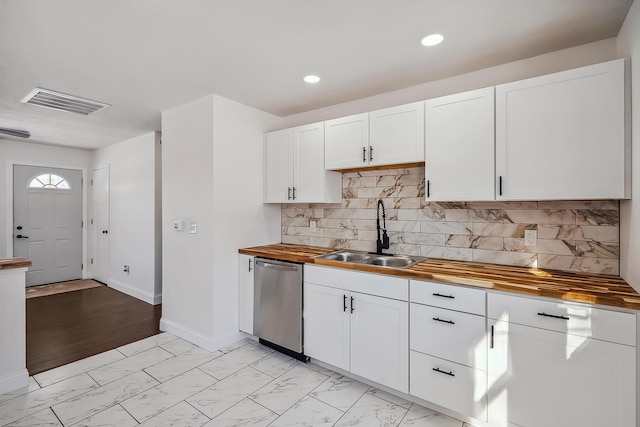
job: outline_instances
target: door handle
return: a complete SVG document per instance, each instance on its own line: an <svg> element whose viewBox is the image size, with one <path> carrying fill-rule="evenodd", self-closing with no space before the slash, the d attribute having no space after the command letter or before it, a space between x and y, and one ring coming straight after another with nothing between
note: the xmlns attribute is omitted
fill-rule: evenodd
<svg viewBox="0 0 640 427"><path fill-rule="evenodd" d="M24 239L22 238L27 239L28 237L29 236L24 236L20 234L19 234L15 237L19 239Z"/></svg>

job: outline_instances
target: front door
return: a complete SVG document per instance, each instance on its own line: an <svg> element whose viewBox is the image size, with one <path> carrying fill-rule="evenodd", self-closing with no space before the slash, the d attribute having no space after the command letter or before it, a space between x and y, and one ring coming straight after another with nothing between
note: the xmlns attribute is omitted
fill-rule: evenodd
<svg viewBox="0 0 640 427"><path fill-rule="evenodd" d="M82 278L82 171L76 170L18 165L14 165L13 211L13 256L28 258L33 263L26 274L26 285L32 286Z"/></svg>

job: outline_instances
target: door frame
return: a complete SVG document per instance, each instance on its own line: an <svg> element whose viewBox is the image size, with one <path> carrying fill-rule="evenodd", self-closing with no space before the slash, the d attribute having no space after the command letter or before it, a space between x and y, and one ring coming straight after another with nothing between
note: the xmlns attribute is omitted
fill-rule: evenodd
<svg viewBox="0 0 640 427"><path fill-rule="evenodd" d="M6 227L6 234L7 238L6 245L6 252L9 257L13 257L13 224L14 220L13 215L13 196L13 187L14 165L33 166L37 167L54 168L78 170L82 171L82 219L83 223L82 232L82 279L88 278L87 247L88 249L87 240L88 235L87 210L88 188L87 181L87 167L67 165L53 164L25 161L9 160L7 163L7 186L6 190L7 198L6 202L7 206L6 216L7 220Z"/></svg>

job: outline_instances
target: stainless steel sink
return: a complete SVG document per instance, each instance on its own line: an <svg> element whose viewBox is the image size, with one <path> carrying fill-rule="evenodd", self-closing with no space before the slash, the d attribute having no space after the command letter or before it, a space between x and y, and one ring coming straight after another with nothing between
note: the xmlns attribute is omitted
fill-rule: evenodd
<svg viewBox="0 0 640 427"><path fill-rule="evenodd" d="M366 253L345 251L337 251L324 255L318 256L318 258L329 260L333 260L346 262L361 263L372 256Z"/></svg>
<svg viewBox="0 0 640 427"><path fill-rule="evenodd" d="M347 262L364 264L395 268L408 268L427 259L423 257L399 255L379 255L362 252L341 250L327 254L315 257L317 258L328 260Z"/></svg>
<svg viewBox="0 0 640 427"><path fill-rule="evenodd" d="M404 255L376 255L363 261L362 263L365 264L397 268L408 268L424 260L425 258L402 256Z"/></svg>

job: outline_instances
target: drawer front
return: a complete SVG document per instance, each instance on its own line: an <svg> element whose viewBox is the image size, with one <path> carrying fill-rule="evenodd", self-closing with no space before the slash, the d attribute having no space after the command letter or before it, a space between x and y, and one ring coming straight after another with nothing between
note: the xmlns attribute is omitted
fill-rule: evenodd
<svg viewBox="0 0 640 427"><path fill-rule="evenodd" d="M486 370L486 355L487 349L485 317L411 303L410 308L410 349L418 351L461 364L483 370Z"/></svg>
<svg viewBox="0 0 640 427"><path fill-rule="evenodd" d="M482 371L412 351L410 351L410 394L420 398L442 406L482 421L486 421L487 417L486 392L486 372Z"/></svg>
<svg viewBox="0 0 640 427"><path fill-rule="evenodd" d="M533 298L517 297L508 295L489 293L488 298L488 318L495 319L575 335L608 341L632 346L636 346L636 316L630 313L626 313L592 307L588 305L576 304L563 301L546 301Z"/></svg>
<svg viewBox="0 0 640 427"><path fill-rule="evenodd" d="M325 267L306 264L304 268L304 283L310 283L337 288L371 295L385 297L404 301L408 301L408 280L387 275L358 272L346 269L330 267Z"/></svg>
<svg viewBox="0 0 640 427"><path fill-rule="evenodd" d="M423 304L454 310L480 315L485 315L485 291L461 286L450 285L433 282L410 280L410 301Z"/></svg>

